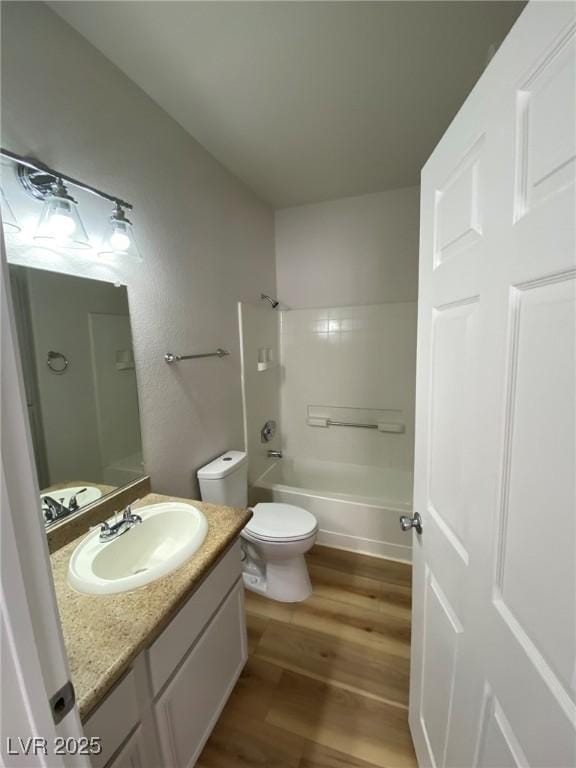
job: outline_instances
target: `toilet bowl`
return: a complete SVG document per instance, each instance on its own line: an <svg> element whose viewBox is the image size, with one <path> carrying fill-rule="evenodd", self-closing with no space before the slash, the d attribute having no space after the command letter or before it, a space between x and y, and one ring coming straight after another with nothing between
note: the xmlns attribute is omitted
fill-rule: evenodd
<svg viewBox="0 0 576 768"><path fill-rule="evenodd" d="M243 556L243 577L246 588L276 600L284 602L301 602L311 595L312 588L304 555L314 544L318 529L316 518L306 510L292 505L273 503L261 503L252 508L253 516L241 533Z"/></svg>
<svg viewBox="0 0 576 768"><path fill-rule="evenodd" d="M311 594L312 590L304 555L314 544L319 526L314 515L301 507L277 503L259 503L252 508L253 516L241 533L243 560L243 577L246 588L276 600L286 602L298 602L304 600ZM198 470L198 475L202 500L235 507L246 507L248 486L246 453L239 451L229 451Z"/></svg>

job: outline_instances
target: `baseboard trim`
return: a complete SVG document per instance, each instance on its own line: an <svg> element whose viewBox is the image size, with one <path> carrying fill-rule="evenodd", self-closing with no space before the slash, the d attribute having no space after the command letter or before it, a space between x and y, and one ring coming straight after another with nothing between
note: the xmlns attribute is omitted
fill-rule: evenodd
<svg viewBox="0 0 576 768"><path fill-rule="evenodd" d="M408 546L397 545L382 541L356 537L350 535L337 533L332 531L320 530L317 537L316 543L325 546L359 553L410 564L412 563L412 548Z"/></svg>

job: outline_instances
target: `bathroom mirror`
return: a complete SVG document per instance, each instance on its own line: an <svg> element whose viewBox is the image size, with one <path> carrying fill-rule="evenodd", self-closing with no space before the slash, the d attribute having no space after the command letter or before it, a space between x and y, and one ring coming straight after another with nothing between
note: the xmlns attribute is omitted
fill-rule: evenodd
<svg viewBox="0 0 576 768"><path fill-rule="evenodd" d="M58 522L121 486L131 482L144 474L137 390L126 286L10 264L9 269L14 309L14 316L21 356L30 425L41 495L39 506L47 527Z"/></svg>

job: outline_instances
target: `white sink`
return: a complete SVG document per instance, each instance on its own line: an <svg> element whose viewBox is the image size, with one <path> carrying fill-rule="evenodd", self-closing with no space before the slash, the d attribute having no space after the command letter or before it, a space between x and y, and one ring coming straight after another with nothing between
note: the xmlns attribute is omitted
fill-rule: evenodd
<svg viewBox="0 0 576 768"><path fill-rule="evenodd" d="M58 501L65 506L68 507L71 499L76 495L79 508L98 500L102 496L102 492L96 487L89 485L70 487L45 492L40 494L42 501L46 495Z"/></svg>
<svg viewBox="0 0 576 768"><path fill-rule="evenodd" d="M100 530L93 530L75 549L69 563L68 578L70 585L80 592L92 594L110 594L133 590L170 573L186 562L199 548L205 539L208 527L204 514L191 504L168 502L133 509L133 512L142 518L142 522L113 540L103 543L99 539Z"/></svg>

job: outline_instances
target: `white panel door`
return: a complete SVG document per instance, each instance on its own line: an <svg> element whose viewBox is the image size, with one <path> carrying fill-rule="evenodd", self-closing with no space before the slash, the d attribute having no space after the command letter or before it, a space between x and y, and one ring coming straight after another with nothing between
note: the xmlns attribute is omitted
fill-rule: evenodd
<svg viewBox="0 0 576 768"><path fill-rule="evenodd" d="M49 700L71 679L52 579L47 541L38 505L39 491L30 434L28 430L25 393L11 298L3 232L0 222L0 308L1 354L0 419L2 423L2 463L0 481L0 612L1 616L0 663L2 683L0 687L0 766L62 766L73 765L77 768L88 768L89 758L78 755L58 756L51 747L49 757L27 755L11 756L7 737L44 738L53 746L55 737L78 739L83 733L76 706L55 726Z"/></svg>
<svg viewBox="0 0 576 768"><path fill-rule="evenodd" d="M410 723L420 765L499 768L534 766L565 768L576 765L576 532L575 241L576 83L575 7L573 3L533 2L528 5L429 160L422 173L420 277L414 508L423 518L423 534L414 534L414 594Z"/></svg>

